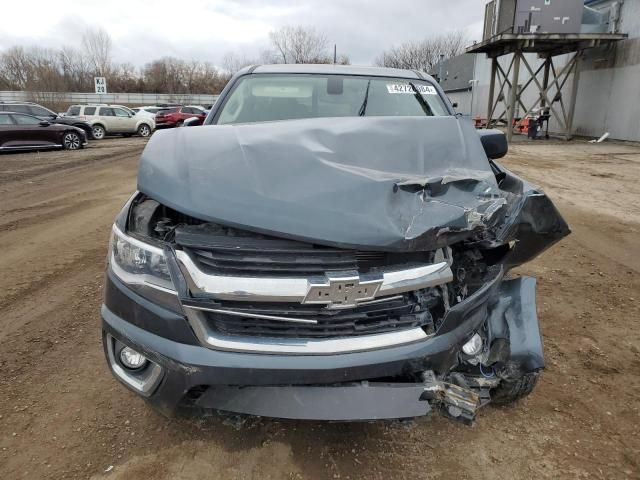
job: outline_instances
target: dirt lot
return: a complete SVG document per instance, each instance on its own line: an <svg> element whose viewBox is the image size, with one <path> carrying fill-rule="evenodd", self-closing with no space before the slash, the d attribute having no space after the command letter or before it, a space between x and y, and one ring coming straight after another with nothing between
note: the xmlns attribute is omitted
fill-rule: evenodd
<svg viewBox="0 0 640 480"><path fill-rule="evenodd" d="M109 479L300 478L640 478L640 146L609 142L603 145L552 143L516 143L504 164L545 188L567 218L575 233L520 271L539 277L538 299L548 367L532 397L511 408L486 408L471 429L434 416L407 422L333 424L211 417L203 419L164 419L114 380L107 370L101 349L99 311L107 238L112 219L135 186L136 163L144 144L143 139L112 139L93 143L86 151L0 155L0 479L105 478Z"/></svg>

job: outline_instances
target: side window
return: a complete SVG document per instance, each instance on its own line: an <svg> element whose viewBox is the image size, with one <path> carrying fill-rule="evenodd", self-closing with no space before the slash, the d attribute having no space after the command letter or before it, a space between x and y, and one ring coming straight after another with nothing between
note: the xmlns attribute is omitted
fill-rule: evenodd
<svg viewBox="0 0 640 480"><path fill-rule="evenodd" d="M17 104L13 105L8 105L9 111L17 112L19 113L32 114L28 105L24 105Z"/></svg>
<svg viewBox="0 0 640 480"><path fill-rule="evenodd" d="M35 105L31 105L30 108L31 112L29 112L33 115L41 117L51 117L55 115L56 114L40 106Z"/></svg>
<svg viewBox="0 0 640 480"><path fill-rule="evenodd" d="M11 115L16 123L20 125L37 125L39 124L41 120L35 117L29 116L30 115L13 114L15 115Z"/></svg>
<svg viewBox="0 0 640 480"><path fill-rule="evenodd" d="M67 111L66 114L68 116L76 116L80 115L80 106L70 106Z"/></svg>
<svg viewBox="0 0 640 480"><path fill-rule="evenodd" d="M188 107L183 107L181 110L182 113L185 113L190 114L194 113L192 108Z"/></svg>
<svg viewBox="0 0 640 480"><path fill-rule="evenodd" d="M115 116L114 109L109 107L101 107L99 111L99 115L104 116Z"/></svg>
<svg viewBox="0 0 640 480"><path fill-rule="evenodd" d="M84 115L86 115L90 116L95 115L96 107L92 107L88 106L84 108Z"/></svg>
<svg viewBox="0 0 640 480"><path fill-rule="evenodd" d="M13 123L9 115L7 114L0 114L0 126L3 125L13 125Z"/></svg>
<svg viewBox="0 0 640 480"><path fill-rule="evenodd" d="M130 116L128 112L123 109L119 108L114 108L113 111L115 112L115 116L120 117L126 117L128 118Z"/></svg>
<svg viewBox="0 0 640 480"><path fill-rule="evenodd" d="M196 107L192 108L192 113L199 115L204 115L204 111L203 111L198 108L194 108Z"/></svg>

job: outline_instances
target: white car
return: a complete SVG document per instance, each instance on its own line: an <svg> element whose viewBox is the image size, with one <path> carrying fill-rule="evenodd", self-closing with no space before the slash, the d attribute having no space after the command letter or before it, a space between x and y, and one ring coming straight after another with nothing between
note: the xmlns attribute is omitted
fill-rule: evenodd
<svg viewBox="0 0 640 480"><path fill-rule="evenodd" d="M117 108L121 108L127 111L133 116L137 118L142 118L150 120L153 122L151 126L154 131L155 127L155 114L152 115L134 108L135 109L122 105L118 105L112 104L107 106Z"/></svg>
<svg viewBox="0 0 640 480"><path fill-rule="evenodd" d="M158 111L166 109L168 107L150 106L143 106L141 107L137 107L132 109L136 114L144 116L150 118L154 119Z"/></svg>

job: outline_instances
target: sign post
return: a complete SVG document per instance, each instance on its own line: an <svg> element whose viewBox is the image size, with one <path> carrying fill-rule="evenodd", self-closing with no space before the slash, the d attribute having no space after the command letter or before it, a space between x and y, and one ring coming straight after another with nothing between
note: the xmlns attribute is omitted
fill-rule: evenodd
<svg viewBox="0 0 640 480"><path fill-rule="evenodd" d="M107 92L106 78L104 77L94 77L95 91L96 94L106 94Z"/></svg>

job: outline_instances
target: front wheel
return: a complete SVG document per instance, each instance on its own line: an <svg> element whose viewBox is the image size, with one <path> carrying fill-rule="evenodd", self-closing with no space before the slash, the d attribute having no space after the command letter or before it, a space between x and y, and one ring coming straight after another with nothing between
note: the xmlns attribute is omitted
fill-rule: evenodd
<svg viewBox="0 0 640 480"><path fill-rule="evenodd" d="M63 148L66 150L76 150L82 148L82 142L79 134L75 132L66 132L63 136Z"/></svg>
<svg viewBox="0 0 640 480"><path fill-rule="evenodd" d="M106 132L103 126L99 125L94 125L92 128L92 134L94 139L99 140L104 138L106 133Z"/></svg>
<svg viewBox="0 0 640 480"><path fill-rule="evenodd" d="M142 124L138 127L137 134L143 137L147 137L151 134L151 130L149 126L146 124Z"/></svg>
<svg viewBox="0 0 640 480"><path fill-rule="evenodd" d="M182 127L184 122L183 120L180 120L176 122L175 126L178 127Z"/></svg>
<svg viewBox="0 0 640 480"><path fill-rule="evenodd" d="M506 405L514 402L529 395L534 389L538 381L540 373L538 372L525 373L522 377L512 380L502 380L498 386L495 389L491 390L491 402L498 405Z"/></svg>

